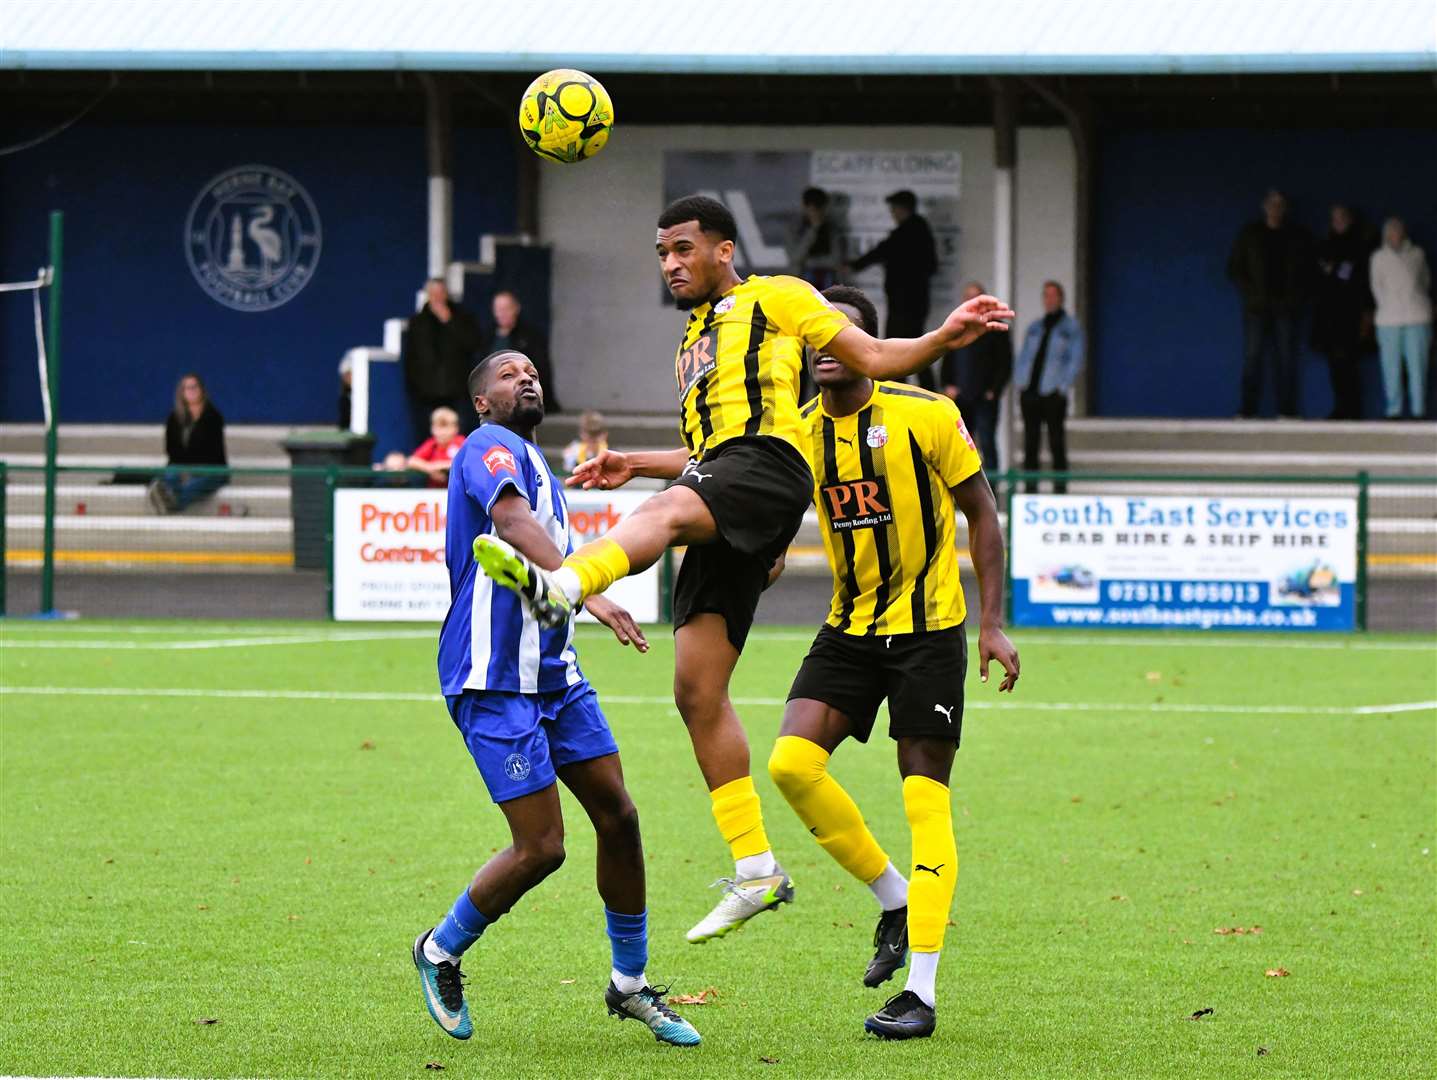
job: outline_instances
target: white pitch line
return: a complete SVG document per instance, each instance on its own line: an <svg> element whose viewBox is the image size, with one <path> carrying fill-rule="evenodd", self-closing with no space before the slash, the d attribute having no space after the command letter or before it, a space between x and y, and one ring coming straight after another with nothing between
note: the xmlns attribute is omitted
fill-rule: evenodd
<svg viewBox="0 0 1437 1080"><path fill-rule="evenodd" d="M1316 707L1163 703L1121 703L990 701L966 701L965 709L977 710L1118 713L1311 716L1345 716L1437 711L1437 701L1429 701L1357 706L1320 706ZM23 696L74 696L389 702L440 704L440 696L433 693L384 691L341 691L266 689L104 687L0 686L0 695ZM603 694L600 701L612 704L672 706L672 699L665 696ZM778 697L736 697L734 704L751 707L781 707L786 700Z"/></svg>
<svg viewBox="0 0 1437 1080"><path fill-rule="evenodd" d="M1196 637L1175 638L1128 636L1117 630L1110 636L1085 636L1077 633L1056 635L1011 628L1007 630L1017 644L1100 646L1240 648L1245 649L1288 649L1338 651L1420 651L1437 653L1437 642L1407 641L1392 642L1328 640L1304 634L1281 640L1266 638L1245 639L1229 637L1208 640ZM749 640L812 642L816 633L756 629L749 633Z"/></svg>
<svg viewBox="0 0 1437 1080"><path fill-rule="evenodd" d="M183 651L292 645L301 645L398 640L398 636L390 632L300 636L285 636L164 641L86 640L6 638L0 641L4 648L35 649L62 649L173 651ZM428 638L437 636L427 633L404 635L413 638Z"/></svg>

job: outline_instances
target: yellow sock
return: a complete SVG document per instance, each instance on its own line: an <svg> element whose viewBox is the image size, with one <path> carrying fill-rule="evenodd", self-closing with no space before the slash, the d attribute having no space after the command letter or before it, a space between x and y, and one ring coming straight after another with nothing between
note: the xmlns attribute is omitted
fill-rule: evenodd
<svg viewBox="0 0 1437 1080"><path fill-rule="evenodd" d="M604 591L616 581L629 573L630 563L627 554L621 546L607 537L602 537L584 545L564 560L563 567L572 570L579 579L581 590L581 599Z"/></svg>
<svg viewBox="0 0 1437 1080"><path fill-rule="evenodd" d="M916 952L936 952L941 949L956 884L958 862L948 787L927 777L909 776L903 781L903 800L912 835L913 864L909 882L908 905L909 946Z"/></svg>
<svg viewBox="0 0 1437 1080"><path fill-rule="evenodd" d="M877 878L887 867L889 860L866 825L858 808L846 791L827 771L830 754L813 742L796 736L782 736L777 740L769 762L769 774L788 802L822 847L848 872L866 884Z"/></svg>
<svg viewBox="0 0 1437 1080"><path fill-rule="evenodd" d="M730 847L734 860L761 854L769 850L770 846L763 825L759 799L751 776L744 776L711 791L712 811L721 834Z"/></svg>

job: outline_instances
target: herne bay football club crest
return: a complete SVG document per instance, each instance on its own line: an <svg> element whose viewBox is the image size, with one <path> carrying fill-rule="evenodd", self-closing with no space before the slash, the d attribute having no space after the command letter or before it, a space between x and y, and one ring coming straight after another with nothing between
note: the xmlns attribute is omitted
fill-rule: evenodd
<svg viewBox="0 0 1437 1080"><path fill-rule="evenodd" d="M237 311L256 312L280 307L301 291L313 277L321 252L321 227L315 203L295 179L280 170L253 163L228 170L209 180L191 206L185 225L186 258L198 283L214 300Z"/></svg>

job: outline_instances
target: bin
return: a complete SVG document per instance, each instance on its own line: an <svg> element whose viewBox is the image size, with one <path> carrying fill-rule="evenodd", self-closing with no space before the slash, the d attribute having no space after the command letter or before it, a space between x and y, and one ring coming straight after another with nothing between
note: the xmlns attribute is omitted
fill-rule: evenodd
<svg viewBox="0 0 1437 1080"><path fill-rule="evenodd" d="M293 551L294 567L301 569L325 569L329 561L330 492L324 475L294 473L290 477ZM366 468L370 465L374 441L374 435L335 431L294 433L282 443L294 467L321 468L335 467ZM342 481L340 486L357 486L365 481Z"/></svg>

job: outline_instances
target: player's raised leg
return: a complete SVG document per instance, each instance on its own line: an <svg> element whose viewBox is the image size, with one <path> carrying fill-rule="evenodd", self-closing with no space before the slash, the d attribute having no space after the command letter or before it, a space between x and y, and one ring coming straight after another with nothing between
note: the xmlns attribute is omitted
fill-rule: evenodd
<svg viewBox="0 0 1437 1080"><path fill-rule="evenodd" d="M675 697L711 798L713 817L735 860L735 876L719 880L724 892L715 908L688 932L688 940L697 944L727 934L757 914L793 900L793 883L775 860L763 825L760 801L751 776L747 736L729 697L729 681L739 656L724 615L711 611L691 613L675 633Z"/></svg>
<svg viewBox="0 0 1437 1080"><path fill-rule="evenodd" d="M645 1024L660 1042L681 1046L699 1045L700 1034L667 1004L661 991L654 989L647 979L648 941L645 870L638 814L625 788L619 756L612 754L559 768L560 778L582 805L594 826L597 840L596 881L605 909L606 930L610 939L612 967L604 997L608 1012L621 1019L634 1018Z"/></svg>
<svg viewBox="0 0 1437 1080"><path fill-rule="evenodd" d="M475 558L488 576L518 593L539 623L547 628L563 624L587 597L602 593L620 578L641 572L655 563L669 546L711 543L717 535L714 517L702 498L688 487L675 486L648 498L603 537L585 544L565 559L563 566L551 572L538 566L496 536L481 536L474 543Z"/></svg>
<svg viewBox="0 0 1437 1080"><path fill-rule="evenodd" d="M472 1025L463 993L462 957L497 919L510 910L516 901L561 865L564 857L562 812L554 783L539 790L499 804L511 831L511 845L488 859L439 924L419 936L413 947L413 960L420 974L425 1006L437 1024L453 1038L468 1039L472 1034Z"/></svg>
<svg viewBox="0 0 1437 1080"><path fill-rule="evenodd" d="M953 827L948 783L956 742L942 737L898 737L899 770L903 778L903 799L912 837L912 865L909 889L908 937L912 952L906 989L888 1001L882 1010L865 1020L865 1030L886 1039L901 1039L931 1036L936 1026L936 973L957 878L958 859Z"/></svg>
<svg viewBox="0 0 1437 1080"><path fill-rule="evenodd" d="M849 794L827 770L831 753L853 732L853 723L845 713L826 703L808 698L789 698L781 731L769 761L770 777L817 841L845 870L868 887L881 908L874 936L874 951L862 980L866 986L875 987L889 980L908 958L908 883L877 842ZM800 688L805 677L801 672L795 686Z"/></svg>

